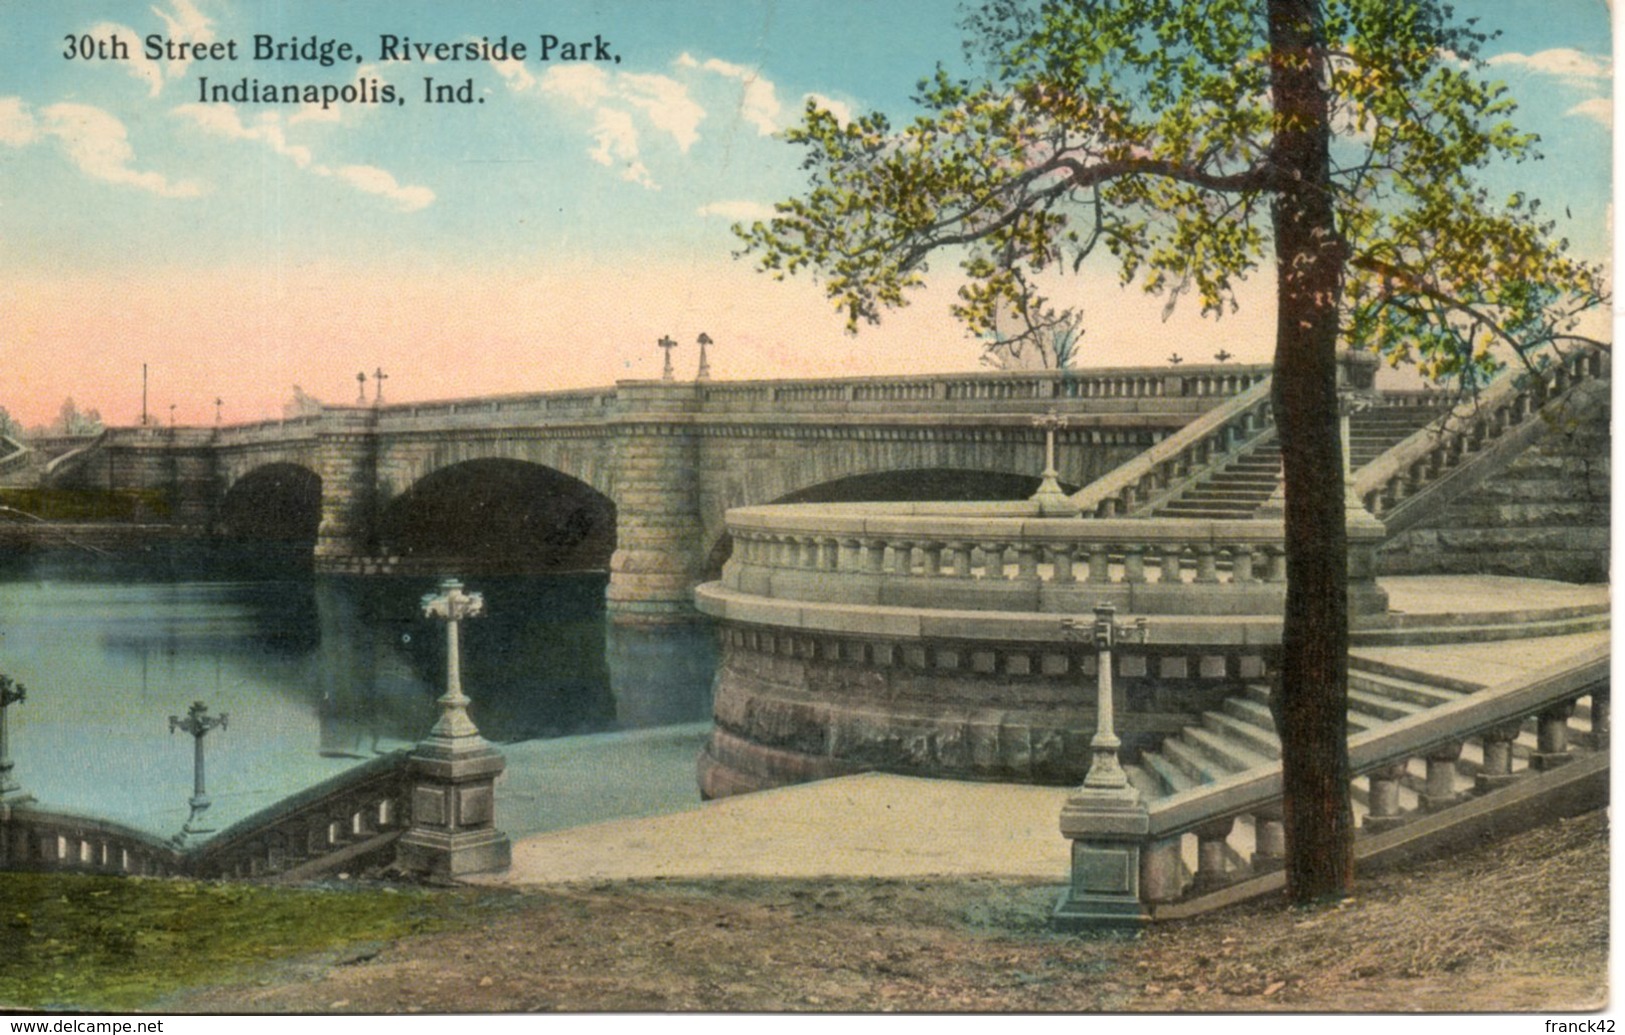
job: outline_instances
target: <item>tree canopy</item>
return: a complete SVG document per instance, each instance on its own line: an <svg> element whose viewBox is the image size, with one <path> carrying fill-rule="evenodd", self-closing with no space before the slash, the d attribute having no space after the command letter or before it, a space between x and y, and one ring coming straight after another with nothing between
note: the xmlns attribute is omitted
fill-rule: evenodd
<svg viewBox="0 0 1625 1035"><path fill-rule="evenodd" d="M1484 80L1480 51L1488 36L1437 0L989 0L967 23L972 49L989 70L983 79L955 78L942 69L919 85L920 114L901 128L877 112L845 123L814 103L788 138L803 149L808 193L777 204L774 218L736 229L759 268L777 277L816 271L853 330L906 301L938 256L957 258L963 275L955 311L971 331L999 342L1040 331L1073 311L1037 294L1041 276L1098 258L1115 263L1121 280L1216 315L1236 306L1237 283L1266 265L1274 267L1277 309L1273 393L1285 484L1286 601L1272 709L1280 735L1288 894L1304 902L1344 895L1354 877L1346 718L1348 671L1347 530L1335 358L1340 343L1415 364L1429 377L1475 385L1513 356L1538 364L1549 347L1579 340L1578 317L1606 301L1602 270L1574 257L1530 198L1493 198L1479 175L1493 162L1532 159L1537 141L1510 121L1516 107L1503 86Z"/></svg>
<svg viewBox="0 0 1625 1035"><path fill-rule="evenodd" d="M854 329L905 303L935 257L957 256L964 276L955 311L971 332L1000 341L1019 339L1047 322L1021 318L1056 309L1032 287L1045 272L1077 267L1093 254L1114 261L1123 281L1216 314L1234 306L1236 283L1273 258L1269 220L1281 175L1275 147L1282 120L1272 97L1266 4L1259 0L993 0L968 19L969 49L990 71L979 82L939 71L919 85L920 115L900 127L878 112L845 123L813 102L787 137L803 151L810 190L778 205L775 218L736 229L761 269L779 276L815 269ZM1508 358L1574 339L1576 316L1606 300L1601 270L1572 256L1532 198L1493 198L1475 175L1492 162L1533 159L1538 141L1512 123L1515 104L1503 85L1486 80L1479 54L1487 34L1433 0L1330 0L1318 6L1331 143L1331 199L1346 260L1339 301L1342 340L1418 366L1426 376L1477 382Z"/></svg>

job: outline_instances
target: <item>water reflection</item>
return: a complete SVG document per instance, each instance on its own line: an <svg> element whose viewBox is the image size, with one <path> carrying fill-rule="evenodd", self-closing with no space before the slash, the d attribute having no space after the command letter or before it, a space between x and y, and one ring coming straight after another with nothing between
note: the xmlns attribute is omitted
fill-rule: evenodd
<svg viewBox="0 0 1625 1035"><path fill-rule="evenodd" d="M0 559L0 668L31 687L30 699L11 714L19 782L48 804L96 812L167 833L184 821L190 781L190 746L170 742L165 720L199 698L232 715L232 725L211 748L210 789L219 822L227 823L372 754L415 742L432 726L444 676L444 627L420 616L419 601L435 579L319 577L294 570L265 551L174 549L121 557L45 554ZM649 630L609 630L603 609L604 575L481 577L469 586L485 594L487 616L463 625L463 673L471 714L488 738L502 742L689 723L708 718L715 653L711 632L701 625Z"/></svg>

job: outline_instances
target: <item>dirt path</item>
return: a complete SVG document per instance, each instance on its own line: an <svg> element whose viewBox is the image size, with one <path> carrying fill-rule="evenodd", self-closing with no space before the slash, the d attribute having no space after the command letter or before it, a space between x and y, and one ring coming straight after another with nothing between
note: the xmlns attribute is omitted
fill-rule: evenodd
<svg viewBox="0 0 1625 1035"><path fill-rule="evenodd" d="M1046 926L1056 887L1013 880L764 880L612 882L513 892L479 928L415 937L340 959L273 964L245 985L197 991L160 1008L180 1012L776 1011L1497 1011L1599 1010L1607 997L1608 834L1605 816L1597 813L1449 858L1363 878L1358 897L1330 910L1302 913L1275 902L1249 905L1124 939L1056 936Z"/></svg>

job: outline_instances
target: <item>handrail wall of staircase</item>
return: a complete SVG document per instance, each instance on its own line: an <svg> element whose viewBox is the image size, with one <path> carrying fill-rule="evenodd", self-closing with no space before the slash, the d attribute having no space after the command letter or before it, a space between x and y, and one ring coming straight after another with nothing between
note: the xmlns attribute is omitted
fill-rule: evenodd
<svg viewBox="0 0 1625 1035"><path fill-rule="evenodd" d="M1409 436L1355 473L1355 491L1370 512L1393 533L1415 524L1430 508L1422 505L1424 493L1449 485L1450 497L1475 485L1488 472L1486 467L1474 479L1461 476L1469 457L1486 452L1508 460L1528 446L1548 425L1539 418L1562 404L1572 389L1609 377L1612 357L1606 350L1585 347L1562 357L1544 377L1509 373L1444 416Z"/></svg>
<svg viewBox="0 0 1625 1035"><path fill-rule="evenodd" d="M164 876L185 871L184 855L169 842L156 835L116 821L78 814L68 810L42 807L32 801L0 806L0 869Z"/></svg>
<svg viewBox="0 0 1625 1035"><path fill-rule="evenodd" d="M48 481L69 465L76 462L101 445L108 438L109 430L105 429L85 443L48 461L44 467L43 478Z"/></svg>
<svg viewBox="0 0 1625 1035"><path fill-rule="evenodd" d="M0 806L0 869L198 877L309 877L338 868L362 854L384 848L410 826L410 784L406 749L370 760L251 815L208 838L188 847L121 823L27 803Z"/></svg>
<svg viewBox="0 0 1625 1035"><path fill-rule="evenodd" d="M1451 794L1464 742L1480 739L1486 763L1478 770L1493 777L1479 785L1480 792L1506 787L1539 769L1556 769L1569 747L1567 722L1577 699L1592 697L1592 744L1601 754L1600 765L1606 766L1610 646L1602 644L1559 661L1539 678L1518 677L1451 702L1349 737L1351 777L1371 780L1371 812L1360 835L1400 826L1413 818L1399 814L1396 786L1403 781L1418 782L1403 772L1412 759L1426 759L1428 776L1418 792L1418 808L1442 814L1482 799ZM1261 860L1229 870L1225 863L1226 840L1236 819L1251 815L1256 825L1279 823L1282 789L1280 764L1260 766L1147 803L1148 829L1141 843L1141 899L1151 910L1253 878ZM1550 753L1545 764L1513 773L1511 743L1527 719L1537 720L1540 750ZM1188 889L1180 876L1180 839L1188 835L1197 836L1199 868Z"/></svg>
<svg viewBox="0 0 1625 1035"><path fill-rule="evenodd" d="M7 435L0 435L0 449L4 449L4 455L0 455L0 474L27 465L30 461L34 454L34 450L27 444Z"/></svg>
<svg viewBox="0 0 1625 1035"><path fill-rule="evenodd" d="M1239 450L1273 425L1271 398L1272 377L1264 377L1242 392L1197 418L1180 430L1076 492L1069 498L1085 515L1106 518L1131 515L1146 499L1172 489L1213 463Z"/></svg>

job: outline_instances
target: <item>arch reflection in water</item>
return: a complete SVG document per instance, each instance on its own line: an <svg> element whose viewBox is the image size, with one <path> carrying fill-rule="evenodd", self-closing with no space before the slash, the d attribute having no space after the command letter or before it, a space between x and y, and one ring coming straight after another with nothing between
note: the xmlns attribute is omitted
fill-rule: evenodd
<svg viewBox="0 0 1625 1035"><path fill-rule="evenodd" d="M376 752L415 742L431 727L444 676L444 638L419 617L418 598L435 585L432 577L318 578L310 575L241 577L253 569L239 558L213 564L193 554L108 565L101 559L36 559L0 571L0 642L9 672L36 690L12 740L18 778L42 800L165 831L179 825L188 773L173 774L164 716L204 694L245 732L210 772L210 789L221 823L273 802ZM606 652L603 573L470 579L486 598L489 617L464 627L464 675L473 717L488 739L511 741L703 721L709 717L714 650L708 627L686 626L614 635Z"/></svg>

